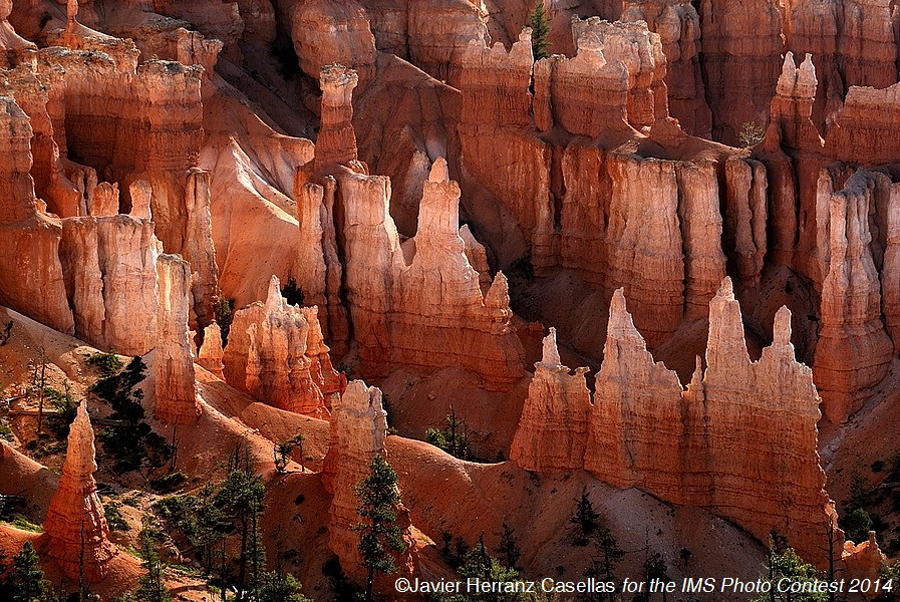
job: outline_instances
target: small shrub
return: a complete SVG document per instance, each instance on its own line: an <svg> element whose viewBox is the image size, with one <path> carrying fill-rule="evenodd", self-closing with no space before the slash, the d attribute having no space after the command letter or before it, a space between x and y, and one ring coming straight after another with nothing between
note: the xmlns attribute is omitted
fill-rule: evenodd
<svg viewBox="0 0 900 602"><path fill-rule="evenodd" d="M0 346L5 346L11 338L12 330L14 324L11 320L6 322L0 331Z"/></svg>
<svg viewBox="0 0 900 602"><path fill-rule="evenodd" d="M130 527L119 510L121 506L118 502L110 501L103 505L105 516L110 530L117 531L129 531Z"/></svg>
<svg viewBox="0 0 900 602"><path fill-rule="evenodd" d="M15 527L21 530L37 533L43 533L43 528L39 525L32 523L23 517L16 517L11 524Z"/></svg>
<svg viewBox="0 0 900 602"><path fill-rule="evenodd" d="M15 438L14 434L10 427L6 424L0 424L0 439L12 442Z"/></svg>
<svg viewBox="0 0 900 602"><path fill-rule="evenodd" d="M167 493L176 489L187 481L186 477L183 472L178 471L150 481L151 487L158 492Z"/></svg>
<svg viewBox="0 0 900 602"><path fill-rule="evenodd" d="M224 347L227 343L228 336L233 319L233 301L220 296L215 306L215 319L220 328L222 343Z"/></svg>
<svg viewBox="0 0 900 602"><path fill-rule="evenodd" d="M44 388L44 393L54 406L57 412L56 416L49 417L47 422L58 438L66 438L69 432L69 428L77 413L78 403L74 401L67 382L65 392L63 393L52 387L48 386Z"/></svg>
<svg viewBox="0 0 900 602"><path fill-rule="evenodd" d="M100 352L91 355L88 359L87 364L98 371L103 378L110 377L117 373L122 369L123 365L118 356L113 353L107 353Z"/></svg>
<svg viewBox="0 0 900 602"><path fill-rule="evenodd" d="M752 121L747 121L742 124L742 128L740 134L740 140L743 147L748 148L755 146L763 140L765 136L765 130L763 127Z"/></svg>
<svg viewBox="0 0 900 602"><path fill-rule="evenodd" d="M879 473L883 471L885 467L886 463L882 460L876 460L871 464L871 469L873 473Z"/></svg>

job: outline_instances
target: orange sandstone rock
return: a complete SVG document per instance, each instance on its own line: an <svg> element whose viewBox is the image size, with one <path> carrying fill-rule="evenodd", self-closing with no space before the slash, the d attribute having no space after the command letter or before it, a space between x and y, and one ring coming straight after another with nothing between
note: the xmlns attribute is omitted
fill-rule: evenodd
<svg viewBox="0 0 900 602"><path fill-rule="evenodd" d="M346 284L353 323L364 373L383 374L403 365L430 369L459 365L480 375L489 390L505 390L523 376L524 351L509 324L510 313L505 278L499 273L487 295L481 292L479 275L468 262L465 243L459 236L459 186L448 178L446 162L439 157L424 185L414 255L408 265L400 247L398 233L389 212L390 184L388 178L344 173L338 181L344 204L344 231L346 263Z"/></svg>
<svg viewBox="0 0 900 602"><path fill-rule="evenodd" d="M219 378L224 380L224 361L223 363L224 352L222 343L221 330L218 324L214 322L206 327L204 331L203 341L198 354L198 362L202 367L211 372Z"/></svg>
<svg viewBox="0 0 900 602"><path fill-rule="evenodd" d="M329 448L324 463L322 479L326 489L333 496L329 514L329 546L339 557L343 570L352 581L362 582L366 576L357 547L360 535L352 527L362 521L356 510L359 504L354 488L369 474L369 465L376 455L386 456L384 445L387 428L387 415L382 406L382 393L377 387L367 387L363 381L355 380L348 384L338 403L334 405L330 426ZM401 506L398 510L398 523L408 544L412 541L408 528L410 524L408 512ZM409 572L412 562L408 547L406 553L401 553L397 559L401 572Z"/></svg>
<svg viewBox="0 0 900 602"><path fill-rule="evenodd" d="M861 407L868 389L880 382L887 372L893 353L893 345L886 333L881 318L881 294L879 276L869 247L871 240L869 217L874 201L875 181L865 170L859 171L846 182L844 190L836 191L832 175L824 169L819 177L817 217L819 228L819 258L825 278L822 287L821 326L814 364L816 382L822 395L824 413L833 423L840 424Z"/></svg>
<svg viewBox="0 0 900 602"><path fill-rule="evenodd" d="M603 362L596 378L596 390L589 420L583 466L600 479L621 488L637 487L672 503L704 507L739 524L762 541L773 528L786 535L805 558L824 563L819 545L823 528L835 528L833 508L824 489L825 476L819 464L817 442L820 399L813 384L811 370L796 362L790 338L790 312L784 307L776 314L773 343L756 363L750 360L746 345L740 309L727 277L710 304L710 322L705 371L700 362L686 391L675 373L653 359L625 307L623 290L616 291L612 302ZM557 410L569 409L569 417L552 412L543 427L570 429L556 440L578 440L584 395L578 385L568 389L568 403L558 402L562 387L549 393L533 382L515 440L521 442L531 433L542 433L542 423L535 424L533 409L550 399ZM548 445L527 457L536 471L549 472L554 465L545 457L554 455L555 446ZM540 363L534 381L542 384L547 377ZM566 374L560 378L579 382ZM552 348L546 350L553 362Z"/></svg>
<svg viewBox="0 0 900 602"><path fill-rule="evenodd" d="M110 560L119 552L108 540L108 528L101 502L96 492L97 487L92 473L97 469L95 459L94 436L84 401L82 402L70 427L66 457L59 486L51 501L47 516L43 526L51 543L47 553L59 564L68 578L78 581L81 574L83 558L83 572L86 582L95 583L104 579L108 573Z"/></svg>
<svg viewBox="0 0 900 602"><path fill-rule="evenodd" d="M159 255L157 264L159 287L159 299L158 330L155 360L156 401L154 414L157 419L173 424L185 425L194 423L202 410L197 394L192 349L192 341L188 326L191 284L190 265L178 256Z"/></svg>
<svg viewBox="0 0 900 602"><path fill-rule="evenodd" d="M233 386L246 391L261 401L290 411L327 418L328 414L320 384L324 378L314 379L311 373L312 359L307 355L310 325L308 320L317 319L315 311L305 311L287 303L282 296L278 279L273 275L265 303L258 302L235 312L224 354L225 378ZM320 347L312 351L317 357L322 352Z"/></svg>
<svg viewBox="0 0 900 602"><path fill-rule="evenodd" d="M510 451L510 458L524 469L544 474L555 471L576 470L584 466L584 456L591 402L584 375L589 369L579 367L572 376L568 367L561 363L556 343L556 330L552 328L544 340L542 361L535 363L535 375L530 384L528 397Z"/></svg>

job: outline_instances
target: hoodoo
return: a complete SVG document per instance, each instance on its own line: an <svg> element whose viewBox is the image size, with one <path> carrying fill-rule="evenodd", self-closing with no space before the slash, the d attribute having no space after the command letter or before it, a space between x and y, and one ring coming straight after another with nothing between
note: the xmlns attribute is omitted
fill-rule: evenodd
<svg viewBox="0 0 900 602"><path fill-rule="evenodd" d="M97 469L95 458L94 434L85 404L81 402L74 420L70 426L66 456L62 474L57 491L51 500L44 527L50 542L48 553L60 566L69 578L77 581L82 573L87 583L95 583L104 579L108 572L111 559L118 553L117 549L108 539L109 530L104 513L104 509L97 494L97 487L93 474Z"/></svg>

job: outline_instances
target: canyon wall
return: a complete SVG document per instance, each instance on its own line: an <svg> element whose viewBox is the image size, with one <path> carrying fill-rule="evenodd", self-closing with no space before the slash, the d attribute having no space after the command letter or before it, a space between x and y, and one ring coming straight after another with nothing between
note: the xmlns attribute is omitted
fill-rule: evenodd
<svg viewBox="0 0 900 602"><path fill-rule="evenodd" d="M558 362L553 333L545 341L544 360L538 365L510 455L525 468L543 474L583 467L601 480L621 488L637 487L675 504L700 506L736 522L763 542L773 528L784 534L803 557L822 562L819 546L821 530L834 521L817 450L820 399L812 380L812 371L796 361L790 338L790 313L785 307L775 316L774 341L756 362L751 360L747 350L740 308L727 277L710 303L709 332L704 369L700 361L688 388L683 388L676 374L652 358L626 307L622 289L613 295L603 361L597 377L592 408L581 368L574 377ZM530 441L545 441L543 446L530 446Z"/></svg>

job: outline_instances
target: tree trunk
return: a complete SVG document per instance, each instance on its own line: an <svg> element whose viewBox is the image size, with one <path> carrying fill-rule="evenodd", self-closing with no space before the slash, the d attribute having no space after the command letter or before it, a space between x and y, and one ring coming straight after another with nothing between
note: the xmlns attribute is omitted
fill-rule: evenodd
<svg viewBox="0 0 900 602"><path fill-rule="evenodd" d="M238 586L238 591L237 602L243 602L245 591L245 584L247 556L248 521L246 517L242 517L241 520L242 529L241 536L241 547L239 563Z"/></svg>

